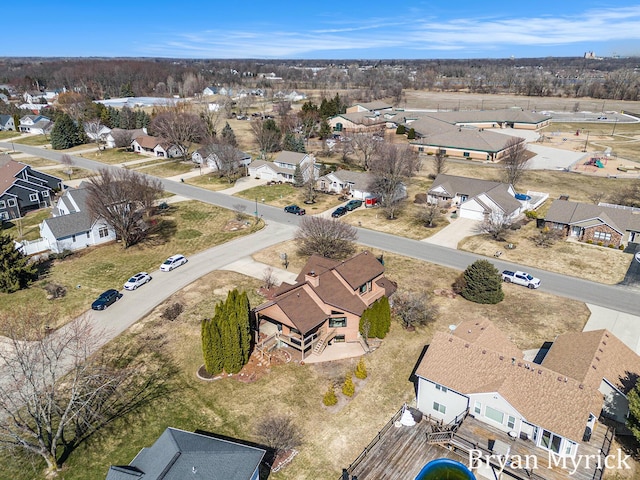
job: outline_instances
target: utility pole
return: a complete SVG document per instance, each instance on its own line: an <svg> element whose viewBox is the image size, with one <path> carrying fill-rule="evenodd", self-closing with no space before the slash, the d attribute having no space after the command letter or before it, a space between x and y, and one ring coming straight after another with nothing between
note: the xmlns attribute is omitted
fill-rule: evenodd
<svg viewBox="0 0 640 480"><path fill-rule="evenodd" d="M586 152L587 151L587 147L589 138L589 133L591 132L587 131L587 136L585 142L584 149L583 147L583 152Z"/></svg>
<svg viewBox="0 0 640 480"><path fill-rule="evenodd" d="M612 132L611 136L612 134L612 137L615 133L616 125L617 127L618 118L616 117Z"/></svg>

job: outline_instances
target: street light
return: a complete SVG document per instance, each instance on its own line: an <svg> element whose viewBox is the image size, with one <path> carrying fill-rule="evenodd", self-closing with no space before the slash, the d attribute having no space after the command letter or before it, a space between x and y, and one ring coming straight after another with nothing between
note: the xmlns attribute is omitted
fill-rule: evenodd
<svg viewBox="0 0 640 480"><path fill-rule="evenodd" d="M258 199L256 196L255 201L255 212L254 212L256 219L256 223L258 220Z"/></svg>

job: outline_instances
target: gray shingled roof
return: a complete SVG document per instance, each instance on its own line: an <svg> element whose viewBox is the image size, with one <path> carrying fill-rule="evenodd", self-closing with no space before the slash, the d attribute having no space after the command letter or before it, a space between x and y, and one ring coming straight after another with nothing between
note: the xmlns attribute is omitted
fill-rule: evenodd
<svg viewBox="0 0 640 480"><path fill-rule="evenodd" d="M144 473L139 477L133 476L120 467L111 467L106 480L127 480L135 478L146 480L183 480L191 477L207 480L249 480L265 454L265 450L196 433L188 432L168 427L151 447L142 449L129 465Z"/></svg>
<svg viewBox="0 0 640 480"><path fill-rule="evenodd" d="M355 189L362 191L368 191L373 178L371 174L364 172L358 172L346 170L337 170L329 174L328 174L320 178L319 180L324 179L328 179L328 175L333 175L337 178L342 182L346 183L350 183L354 185Z"/></svg>
<svg viewBox="0 0 640 480"><path fill-rule="evenodd" d="M585 225L585 222L597 220L608 225L621 233L625 231L640 231L640 213L636 213L627 209L574 202L566 200L554 200L545 216L545 220L551 222L569 225Z"/></svg>
<svg viewBox="0 0 640 480"><path fill-rule="evenodd" d="M292 152L288 151L280 151L274 160L274 162L286 163L295 165L300 163L304 158L309 155L305 153Z"/></svg>
<svg viewBox="0 0 640 480"><path fill-rule="evenodd" d="M69 237L75 234L80 234L91 230L94 220L90 214L86 205L86 201L89 191L85 188L77 188L66 192L61 199L71 213L50 218L44 220L44 222L49 228L57 239ZM71 201L70 195L78 206L79 210L76 210Z"/></svg>
<svg viewBox="0 0 640 480"><path fill-rule="evenodd" d="M489 131L480 130L473 128L460 128L455 127L439 133L432 133L428 132L425 137L413 143L420 145L426 145L435 146L443 148L453 148L473 151L490 152L499 152L507 148L512 141L514 137Z"/></svg>

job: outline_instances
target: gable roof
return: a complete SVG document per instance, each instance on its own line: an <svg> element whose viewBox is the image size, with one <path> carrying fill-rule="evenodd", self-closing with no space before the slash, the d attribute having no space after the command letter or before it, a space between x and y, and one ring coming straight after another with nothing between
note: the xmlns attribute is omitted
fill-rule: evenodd
<svg viewBox="0 0 640 480"><path fill-rule="evenodd" d="M420 139L411 143L417 145L425 145L468 150L494 153L502 151L510 145L513 141L513 137L489 131L480 130L475 128L461 128L453 127L453 129L447 129L437 133L433 133L429 132Z"/></svg>
<svg viewBox="0 0 640 480"><path fill-rule="evenodd" d="M439 186L452 197L460 194L467 195L470 199L485 194L503 210L506 214L510 214L523 206L509 191L510 185L500 182L443 174L438 174L428 192L431 193ZM484 205L483 201L478 201Z"/></svg>
<svg viewBox="0 0 640 480"><path fill-rule="evenodd" d="M273 161L283 163L296 165L301 163L306 157L310 157L310 155L305 153L301 153L288 151L280 151Z"/></svg>
<svg viewBox="0 0 640 480"><path fill-rule="evenodd" d="M207 480L250 480L266 452L262 449L234 442L168 427L151 447L143 448L127 467L111 467L106 480L115 480L139 478L145 480L181 480L195 476Z"/></svg>
<svg viewBox="0 0 640 480"><path fill-rule="evenodd" d="M375 256L369 252L365 251L349 259L342 261L328 259L315 255L311 256L298 276L294 285L283 284L277 292L273 300L262 304L255 308L257 312L277 306L303 335L322 323L328 316L328 307L360 316L369 305L359 295L354 293L358 287L381 276L385 269ZM389 296L396 291L396 285L382 277L375 281L385 290L385 295ZM316 277L317 287L308 281L306 277L311 274ZM325 309L318 303L317 298L324 304ZM379 284L382 279L387 281Z"/></svg>
<svg viewBox="0 0 640 480"><path fill-rule="evenodd" d="M369 190L369 186L373 179L372 174L365 172L361 172L339 169L335 171L327 174L319 179L329 179L332 175L340 181L340 182L353 184L354 188L357 190L365 192Z"/></svg>
<svg viewBox="0 0 640 480"><path fill-rule="evenodd" d="M92 229L94 220L87 207L87 203L88 189L82 185L78 188L67 190L59 200L65 204L70 213L65 215L60 215L45 219L43 223L47 225L57 240L58 239L69 237L75 234L84 233Z"/></svg>
<svg viewBox="0 0 640 480"><path fill-rule="evenodd" d="M148 135L144 134L146 135L141 135L132 140L136 142L145 149L153 149L159 145L163 148L166 149L172 145L165 139Z"/></svg>
<svg viewBox="0 0 640 480"><path fill-rule="evenodd" d="M545 221L570 225L591 226L604 223L621 233L628 230L635 231L640 231L640 213L628 209L602 205L596 205L557 199L553 201L545 217Z"/></svg>
<svg viewBox="0 0 640 480"><path fill-rule="evenodd" d="M640 373L640 357L623 342L606 330L602 329L588 332L566 333L557 337L543 360L542 365L594 388L598 388L603 377L622 392L626 394L635 384L635 375Z"/></svg>
<svg viewBox="0 0 640 480"><path fill-rule="evenodd" d="M498 393L528 421L577 442L581 440L584 433L587 419L591 412L597 417L602 407L603 398L596 387L592 388L570 377L562 375L542 365L526 362L518 356L499 351L486 345L459 336L455 333L436 333L416 371L417 375L465 395L477 393Z"/></svg>
<svg viewBox="0 0 640 480"><path fill-rule="evenodd" d="M16 181L16 176L28 166L16 161L8 154L0 154L0 195L4 194Z"/></svg>

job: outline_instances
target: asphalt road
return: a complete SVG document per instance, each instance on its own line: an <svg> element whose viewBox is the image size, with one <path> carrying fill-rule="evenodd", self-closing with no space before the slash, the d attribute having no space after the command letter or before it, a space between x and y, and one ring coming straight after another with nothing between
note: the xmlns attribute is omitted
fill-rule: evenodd
<svg viewBox="0 0 640 480"><path fill-rule="evenodd" d="M244 205L247 213L256 214L266 221L269 227L263 232L231 242L224 256L224 264L203 271L189 266L194 264L193 259L184 269L182 274L179 269L168 274L175 274L181 286L172 290L171 294L202 275L260 249L290 238L301 217L285 213L282 209L262 204L258 200L251 201L199 188L183 183L161 179L164 188L169 192L193 199L231 209L236 205ZM490 259L498 269L524 270L541 279L541 290L569 298L640 316L640 291L636 288L624 285L610 286L533 268L520 266L495 259ZM358 229L359 243L368 246L441 265L462 270L479 258L487 258L469 253L361 228ZM59 161L62 154L55 151L15 144L16 150L30 154ZM140 318L151 308L165 299L160 293L160 282L154 282L161 272L156 272L152 282L154 293L141 311ZM73 156L76 166L92 170L103 168L118 168L80 157ZM234 247L250 238L255 239L251 245L252 250ZM117 312L121 305L131 303L122 301L108 309ZM11 148L11 143L0 142L2 148ZM200 254L206 257L210 250ZM275 228L277 224L288 228ZM141 296L146 287L140 288ZM213 249L224 249L225 245ZM158 295L154 292L158 288Z"/></svg>

